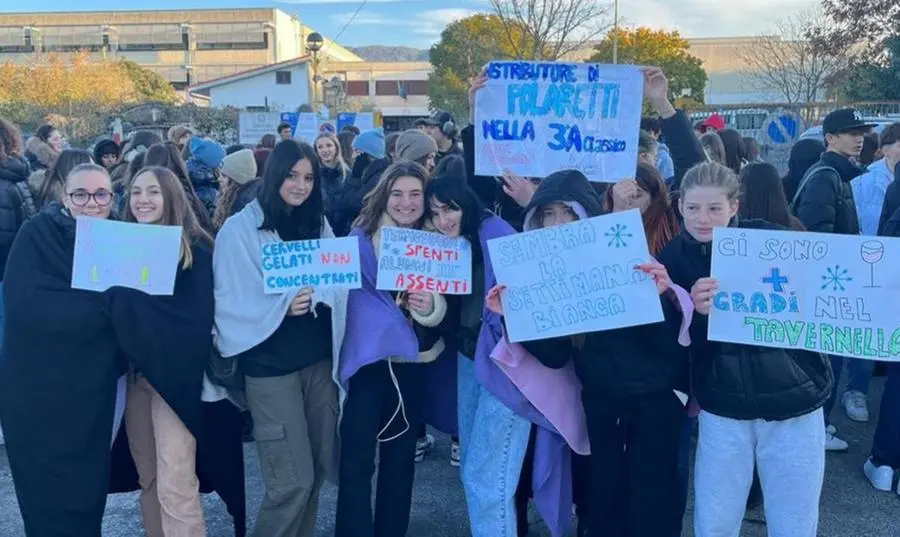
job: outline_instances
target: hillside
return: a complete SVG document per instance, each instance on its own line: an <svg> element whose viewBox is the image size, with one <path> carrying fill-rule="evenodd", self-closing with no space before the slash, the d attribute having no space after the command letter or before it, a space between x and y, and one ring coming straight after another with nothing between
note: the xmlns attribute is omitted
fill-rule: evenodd
<svg viewBox="0 0 900 537"><path fill-rule="evenodd" d="M389 46L374 45L370 46L354 47L349 49L362 58L367 61L388 62L419 61L429 61L429 54L428 50L402 46Z"/></svg>

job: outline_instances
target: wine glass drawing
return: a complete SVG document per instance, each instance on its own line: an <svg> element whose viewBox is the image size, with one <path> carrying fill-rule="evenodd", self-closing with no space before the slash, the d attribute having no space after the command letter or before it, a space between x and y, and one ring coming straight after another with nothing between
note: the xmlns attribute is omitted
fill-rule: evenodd
<svg viewBox="0 0 900 537"><path fill-rule="evenodd" d="M862 260L866 263L870 265L870 284L864 287L869 288L876 288L882 286L874 284L874 265L878 263L883 259L884 253L884 246L881 241L873 240L862 243L860 252Z"/></svg>

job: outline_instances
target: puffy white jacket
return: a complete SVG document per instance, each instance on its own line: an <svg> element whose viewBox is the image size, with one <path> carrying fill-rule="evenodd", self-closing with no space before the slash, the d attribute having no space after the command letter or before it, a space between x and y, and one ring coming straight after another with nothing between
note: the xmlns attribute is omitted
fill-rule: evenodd
<svg viewBox="0 0 900 537"><path fill-rule="evenodd" d="M887 188L894 179L894 173L889 167L885 158L871 164L866 173L852 180L851 185L862 235L877 235L878 227Z"/></svg>

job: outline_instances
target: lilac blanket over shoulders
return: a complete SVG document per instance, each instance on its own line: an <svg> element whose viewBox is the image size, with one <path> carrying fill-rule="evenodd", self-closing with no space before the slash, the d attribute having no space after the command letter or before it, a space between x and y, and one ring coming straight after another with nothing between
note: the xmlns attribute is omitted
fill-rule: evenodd
<svg viewBox="0 0 900 537"><path fill-rule="evenodd" d="M342 385L346 388L348 380L362 367L391 357L397 357L410 363L418 358L419 345L411 324L397 307L393 298L389 292L376 290L377 269L378 263L372 240L360 228L354 228L349 235L358 237L362 283L362 288L349 291L347 310L347 326L340 356L339 379Z"/></svg>
<svg viewBox="0 0 900 537"><path fill-rule="evenodd" d="M499 316L485 308L483 312L483 321L477 343L475 357L475 378L489 393L518 415L537 425L535 440L535 454L533 468L532 488L537 509L554 537L561 537L572 529L571 511L572 502L571 453L565 440L542 413L535 408L492 359L491 354L503 337L502 321ZM486 241L516 233L510 225L498 217L489 217L483 222L479 231L479 241L484 257L485 288L486 292L497 284Z"/></svg>

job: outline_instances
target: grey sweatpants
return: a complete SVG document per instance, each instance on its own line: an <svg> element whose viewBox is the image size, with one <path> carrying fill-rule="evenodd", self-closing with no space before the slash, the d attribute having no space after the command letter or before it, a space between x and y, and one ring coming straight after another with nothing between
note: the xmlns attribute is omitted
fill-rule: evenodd
<svg viewBox="0 0 900 537"><path fill-rule="evenodd" d="M696 537L738 537L756 464L762 488L769 537L816 537L820 495L824 477L825 459L825 433L822 409L811 413L784 421L738 420L722 417L703 411L699 419L700 427L695 470L695 507L694 524Z"/></svg>

